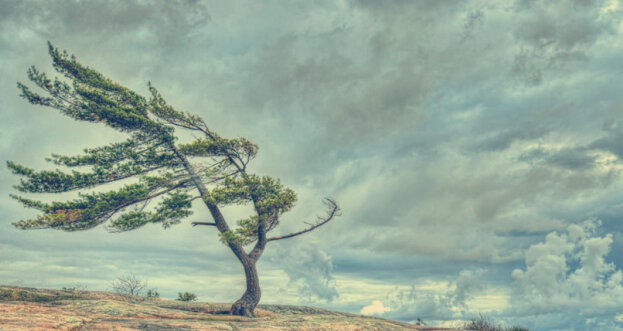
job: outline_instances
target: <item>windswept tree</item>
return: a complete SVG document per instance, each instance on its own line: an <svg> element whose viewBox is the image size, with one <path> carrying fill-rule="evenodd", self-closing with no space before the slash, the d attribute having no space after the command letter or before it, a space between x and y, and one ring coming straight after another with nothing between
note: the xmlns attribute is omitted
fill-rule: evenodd
<svg viewBox="0 0 623 331"><path fill-rule="evenodd" d="M15 189L27 193L60 193L79 190L79 198L66 201L44 202L17 195L10 195L27 207L36 209L42 212L35 218L12 223L20 229L56 229L64 231L88 230L104 223L108 231L115 232L134 230L150 223L160 223L165 229L192 215L192 202L199 199L212 215L212 222L192 222L192 226L215 227L220 237L242 264L246 278L246 292L230 307L233 315L253 316L261 295L256 264L268 243L298 236L316 229L334 219L339 213L339 206L331 199L325 199L328 215L319 218L301 231L279 236L268 236L279 224L281 215L293 207L297 198L295 192L271 177L261 177L247 172L247 166L257 153L258 147L246 138L229 139L219 136L199 116L179 111L168 104L160 93L149 83L150 98L146 98L112 81L93 69L77 62L76 58L49 45L49 51L55 70L65 77L52 79L32 66L28 71L28 77L43 93L39 94L19 82L20 95L33 104L53 108L76 120L103 124L128 135L127 140L87 149L80 155L53 154L47 160L60 167L74 170L35 170L11 161L6 163L13 173L23 177ZM254 210L253 216L238 221L236 226L230 226L221 211L221 207L229 204L251 204ZM180 129L192 132L195 140L184 141L176 135ZM112 190L86 191L110 183L120 183Z"/></svg>

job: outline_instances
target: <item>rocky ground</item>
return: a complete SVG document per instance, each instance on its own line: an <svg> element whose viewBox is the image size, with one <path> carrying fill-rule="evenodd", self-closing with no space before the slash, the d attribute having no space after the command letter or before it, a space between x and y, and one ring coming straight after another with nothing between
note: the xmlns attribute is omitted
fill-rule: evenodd
<svg viewBox="0 0 623 331"><path fill-rule="evenodd" d="M248 318L229 315L227 311L229 304L220 304L185 302L163 299L145 299L124 296L108 292L65 290L53 290L18 287L0 286L0 330L451 330L440 328L420 326L377 318L331 311L315 308L279 305L260 305L256 311L258 318Z"/></svg>

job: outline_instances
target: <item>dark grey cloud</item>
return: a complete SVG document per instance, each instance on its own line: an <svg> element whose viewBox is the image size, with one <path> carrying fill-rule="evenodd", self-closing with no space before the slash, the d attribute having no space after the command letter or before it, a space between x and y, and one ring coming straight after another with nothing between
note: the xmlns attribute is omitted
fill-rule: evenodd
<svg viewBox="0 0 623 331"><path fill-rule="evenodd" d="M59 36L86 38L90 38L93 43L99 39L115 38L119 35L131 33L142 33L153 34L161 47L169 49L182 46L184 41L196 30L209 22L210 16L206 5L196 0L190 0L168 1L160 6L156 6L150 2L136 1L112 2L108 1L34 1L3 1L0 10L3 14L0 21L5 27L10 24L30 27L33 31L48 39L55 39Z"/></svg>
<svg viewBox="0 0 623 331"><path fill-rule="evenodd" d="M475 150L492 151L500 151L509 148L513 142L520 140L532 140L544 136L549 131L546 129L538 127L526 122L526 125L516 128L512 128L505 131L497 133L493 137L486 138L475 146Z"/></svg>
<svg viewBox="0 0 623 331"><path fill-rule="evenodd" d="M623 148L620 143L620 142L623 137L623 133L616 131L614 132L610 132L606 136L599 139L591 143L589 146L593 148L607 151L615 155L621 160L623 157Z"/></svg>
<svg viewBox="0 0 623 331"><path fill-rule="evenodd" d="M267 47L265 52L253 65L252 77L256 80L246 93L248 103L261 108L295 108L302 103L306 105L298 110L311 115L313 119L321 123L328 122L327 135L349 141L355 136L370 138L385 134L403 121L415 120L412 116L418 106L428 94L428 85L423 76L411 60L406 59L395 68L386 68L390 71L379 75L384 68L371 68L356 63L354 59L346 54L341 54L340 43L348 36L347 31L336 30L319 39L300 36L296 37L288 36ZM318 44L313 48L301 53L300 44ZM373 47L378 48L380 40L373 40ZM297 116L290 111L283 116Z"/></svg>
<svg viewBox="0 0 623 331"><path fill-rule="evenodd" d="M482 27L484 15L484 12L478 9L477 9L470 12L465 16L463 29L462 36L463 40L469 39L472 35L478 32L478 29Z"/></svg>
<svg viewBox="0 0 623 331"><path fill-rule="evenodd" d="M543 75L547 75L555 70L576 68L588 60L587 53L592 45L596 43L602 38L613 32L619 19L604 10L605 1L576 1L570 4L566 1L516 1L516 12L520 18L514 32L515 36L522 47L515 57L511 73L520 77L532 85L537 85L543 83Z"/></svg>
<svg viewBox="0 0 623 331"><path fill-rule="evenodd" d="M385 4L382 4L375 1L367 0L361 0L357 1L354 1L355 6L361 7L373 14L385 16L389 19L405 14L406 11L411 15L416 12L420 12L424 14L421 17L422 20L433 18L443 15L449 11L457 11L461 9L461 5L465 1L457 0L445 1L441 2L432 0L413 2L402 0L397 0L389 1Z"/></svg>
<svg viewBox="0 0 623 331"><path fill-rule="evenodd" d="M543 161L550 165L573 170L582 170L589 169L596 166L596 157L590 154L586 148L567 148L565 149L552 151L541 148L535 148L527 151L519 157L519 160L528 162Z"/></svg>

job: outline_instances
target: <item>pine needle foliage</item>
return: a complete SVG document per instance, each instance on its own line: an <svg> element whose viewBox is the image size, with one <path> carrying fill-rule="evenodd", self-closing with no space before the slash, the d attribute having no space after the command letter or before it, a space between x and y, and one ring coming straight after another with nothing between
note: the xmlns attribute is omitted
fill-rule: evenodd
<svg viewBox="0 0 623 331"><path fill-rule="evenodd" d="M151 98L146 98L112 81L93 69L79 63L76 58L49 45L49 52L55 69L66 78L53 78L33 67L29 68L28 77L40 91L35 92L25 84L17 83L22 96L32 104L50 107L75 120L100 123L127 134L131 137L125 141L87 149L81 155L68 155L52 154L47 161L70 170L35 170L12 161L7 162L8 169L22 178L15 190L26 193L60 193L81 190L78 200L46 203L16 195L10 195L26 206L40 210L42 214L36 218L12 223L20 229L41 229L48 228L70 231L89 229L110 220L107 229L111 231L129 231L150 223L160 223L166 228L191 215L191 202L195 197L188 193L195 189L192 176L185 171L182 157L206 158L210 161L208 165L193 165L198 179L215 183L226 178L245 175L239 169L247 164L256 154L258 147L245 138L225 139L212 132L200 117L178 111L167 104L159 92L149 83ZM177 139L174 134L176 128L198 131L206 136L189 143L175 145ZM105 184L122 181L131 178L138 178L138 182L127 184L116 190L96 193L83 191ZM158 199L157 207L145 210L146 205Z"/></svg>

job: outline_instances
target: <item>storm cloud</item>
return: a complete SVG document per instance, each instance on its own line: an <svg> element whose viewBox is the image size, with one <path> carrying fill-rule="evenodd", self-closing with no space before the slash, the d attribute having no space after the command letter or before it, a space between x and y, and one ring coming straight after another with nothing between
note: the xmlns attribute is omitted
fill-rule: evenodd
<svg viewBox="0 0 623 331"><path fill-rule="evenodd" d="M278 233L300 230L322 212L322 197L335 197L343 211L341 217L292 243L271 243L259 264L264 302L315 305L351 312L384 312L384 316L412 321L417 317L442 323L454 323L482 311L503 322L525 324L536 330L566 330L582 324L585 329L623 329L623 318L612 304L623 301L619 276L623 258L622 194L623 82L623 4L620 0L584 1L346 1L253 2L183 1L160 3L141 1L7 1L0 2L0 156L33 167L52 167L42 160L52 153L77 154L84 148L123 139L123 135L96 126L72 121L50 110L37 108L20 99L14 83L27 81L25 71L31 65L52 72L45 41L76 55L78 60L144 95L150 80L175 108L202 115L214 130L227 137L245 136L261 147L250 171L276 177L299 194L298 205L283 218ZM78 233L16 230L10 223L33 215L7 197L19 180L4 170L0 174L0 228L1 283L56 287L85 283L92 289L106 289L114 278L129 271L147 279L166 297L181 291L195 291L205 301L233 301L243 292L243 271L212 229L193 228L186 222L165 231L155 226L124 234L109 234L101 229ZM228 219L245 218L248 208L225 208ZM197 204L192 220L208 220L210 215ZM550 300L573 302L569 307ZM529 308L547 306L547 311Z"/></svg>

